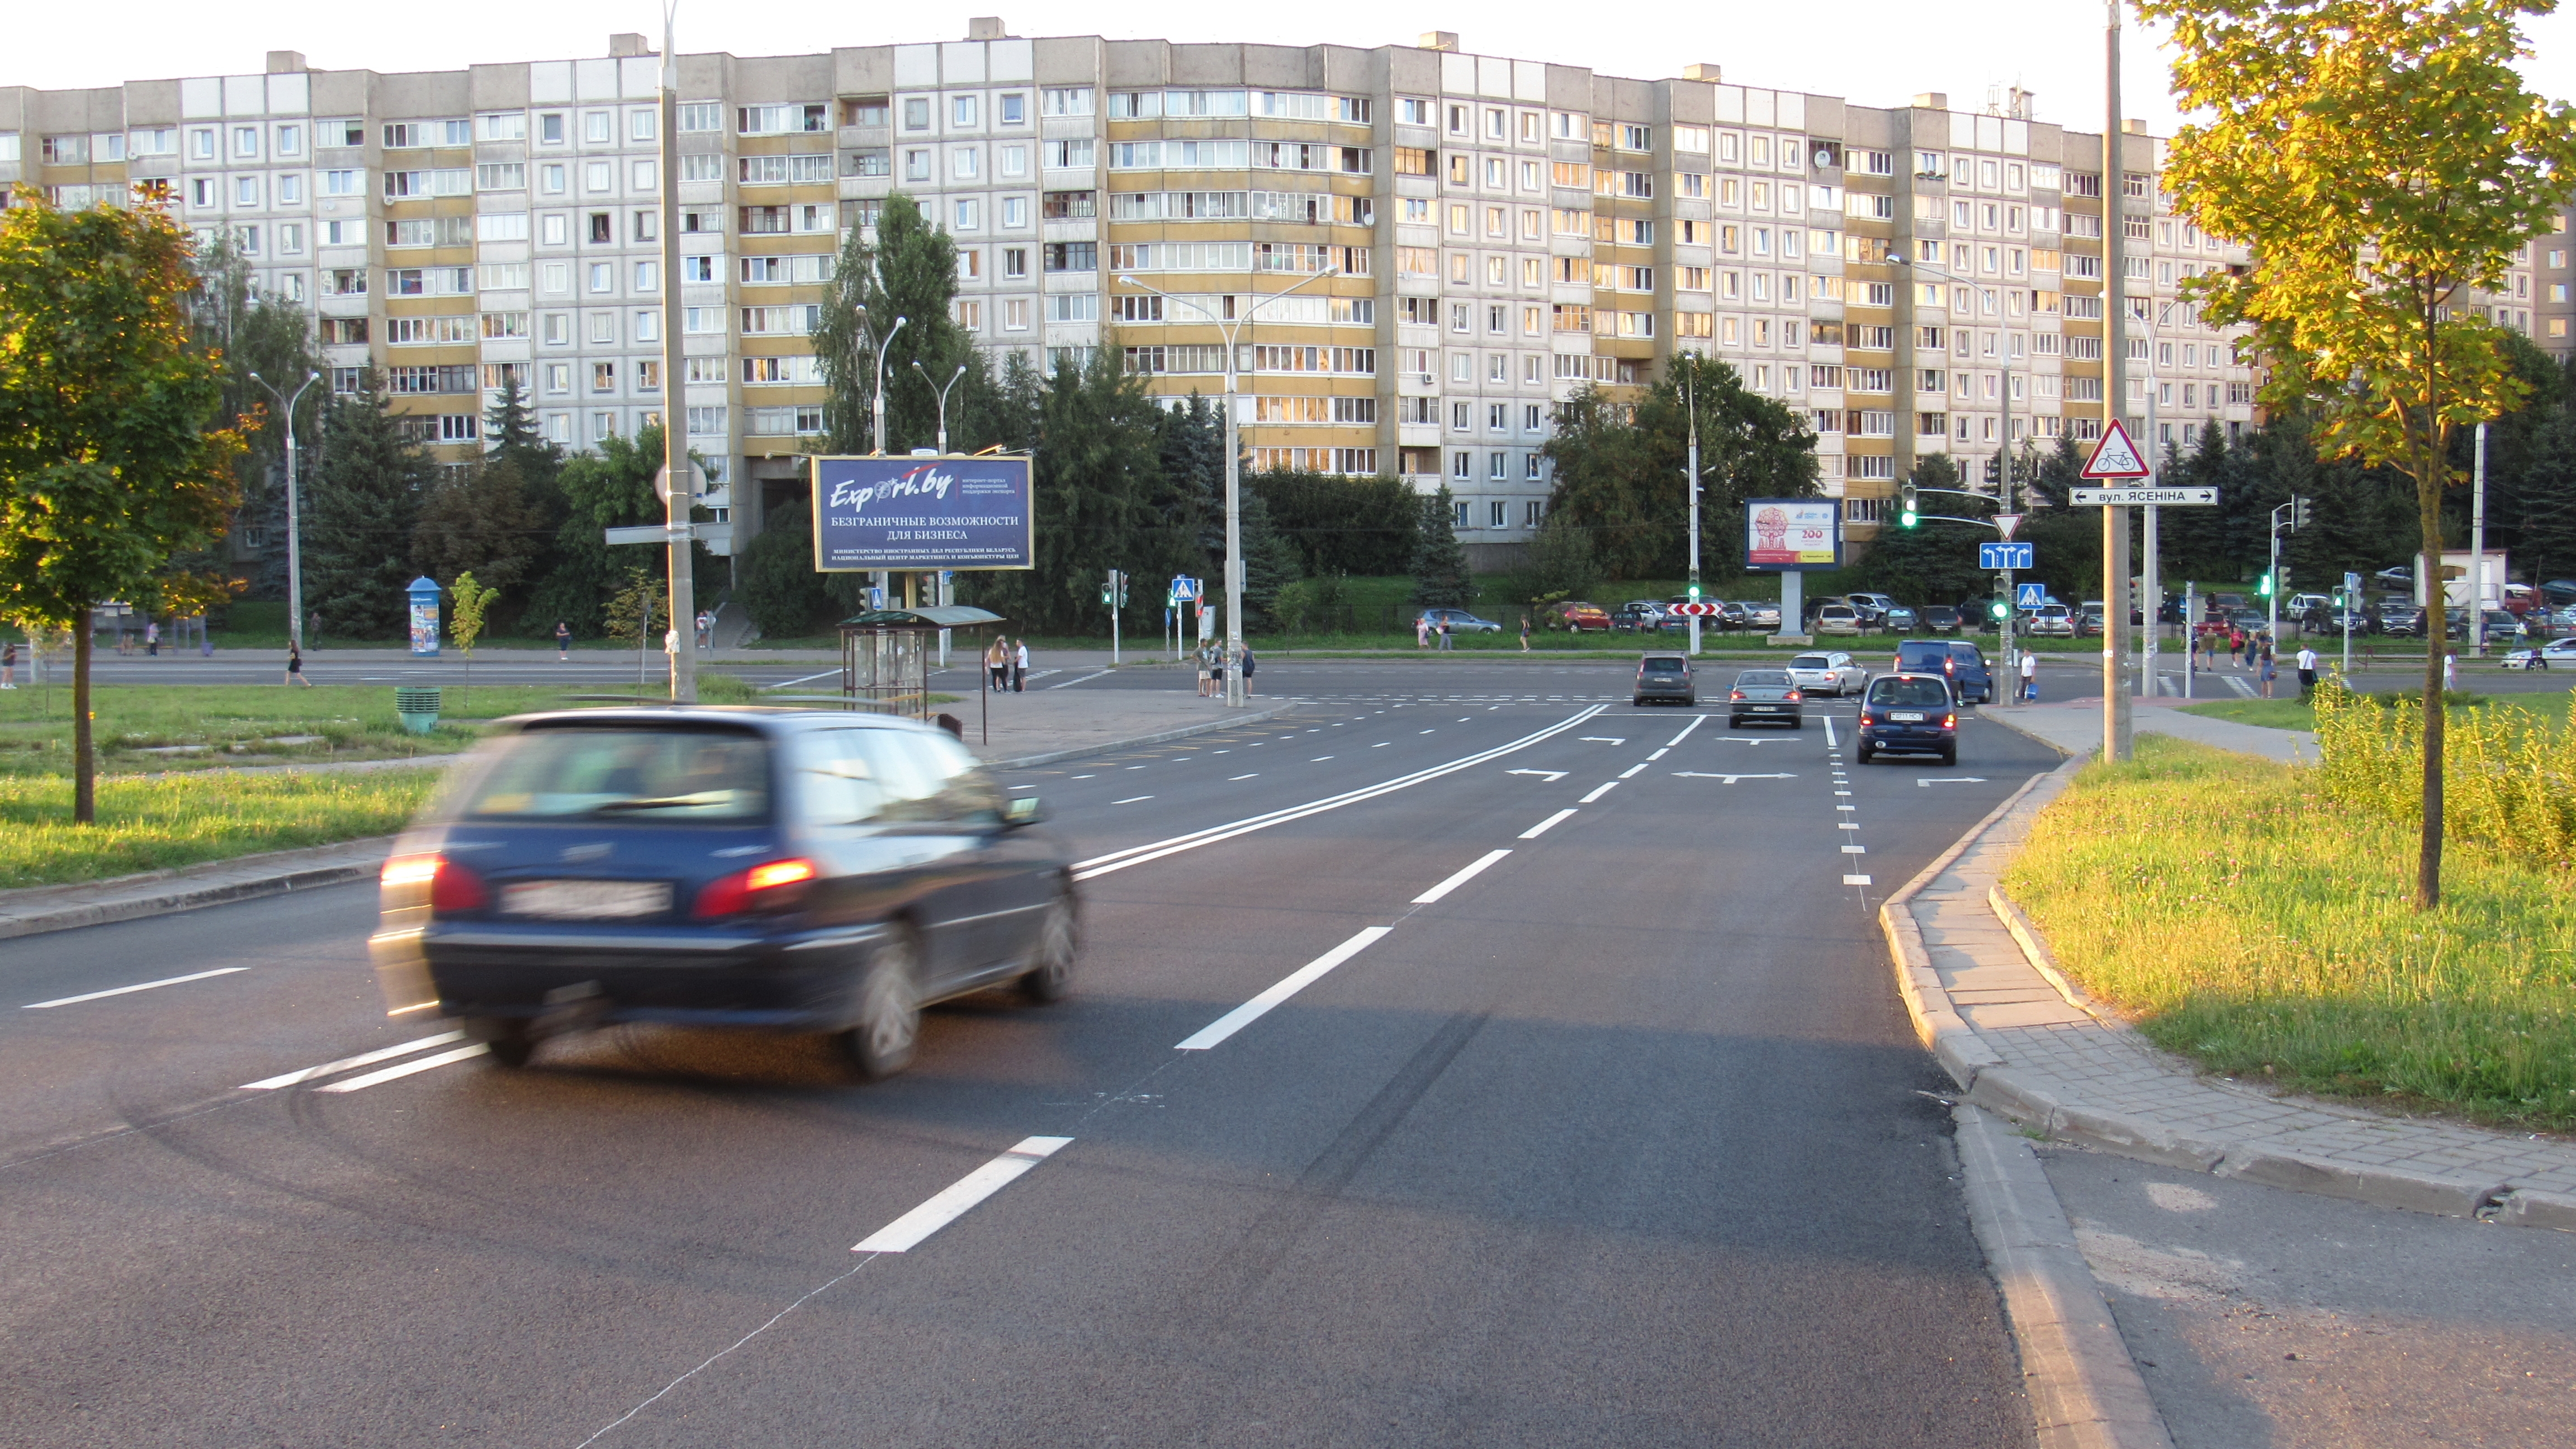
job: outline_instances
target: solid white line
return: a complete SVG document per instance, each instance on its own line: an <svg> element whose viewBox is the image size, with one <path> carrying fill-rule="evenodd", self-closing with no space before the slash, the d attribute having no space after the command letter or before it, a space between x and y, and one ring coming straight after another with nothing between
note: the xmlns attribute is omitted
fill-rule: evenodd
<svg viewBox="0 0 2576 1449"><path fill-rule="evenodd" d="M1598 787L1580 799L1579 804L1588 804L1596 802L1619 784L1619 780L1613 780Z"/></svg>
<svg viewBox="0 0 2576 1449"><path fill-rule="evenodd" d="M1691 723L1669 741L1666 748L1679 745L1685 737L1711 716L1705 715L1699 715L1694 717Z"/></svg>
<svg viewBox="0 0 2576 1449"><path fill-rule="evenodd" d="M1112 801L1112 805L1122 805L1128 803L1136 803L1154 798L1149 794L1148 796L1131 797L1124 799Z"/></svg>
<svg viewBox="0 0 2576 1449"><path fill-rule="evenodd" d="M1519 839L1535 839L1556 824L1578 812L1574 808L1568 808L1559 812L1520 834Z"/></svg>
<svg viewBox="0 0 2576 1449"><path fill-rule="evenodd" d="M1329 755L1321 757L1314 757L1311 762L1322 762L1334 758L1334 756Z"/></svg>
<svg viewBox="0 0 2576 1449"><path fill-rule="evenodd" d="M45 1009L81 1003L173 985L197 981L247 970L242 967L228 967L35 1003L26 1004L22 1009Z"/></svg>
<svg viewBox="0 0 2576 1449"><path fill-rule="evenodd" d="M463 1039L462 1031L451 1031L352 1056L242 1085L242 1090L275 1090L355 1068Z"/></svg>
<svg viewBox="0 0 2576 1449"><path fill-rule="evenodd" d="M319 1091L337 1093L352 1092L489 1053L487 1044L479 1042L432 1056L407 1062L321 1087Z"/></svg>
<svg viewBox="0 0 2576 1449"><path fill-rule="evenodd" d="M1427 904L1436 902L1511 853L1510 849L1496 849L1458 871L1412 900L1412 904Z"/></svg>
<svg viewBox="0 0 2576 1449"><path fill-rule="evenodd" d="M1551 738L1601 712L1606 706L1596 704L1558 723L1501 746L1355 790L1076 862L1076 880L1086 880L1153 860L1373 798L1485 763Z"/></svg>
<svg viewBox="0 0 2576 1449"><path fill-rule="evenodd" d="M1824 724L1829 750L1838 749L1838 742L1831 715L1823 715L1822 719Z"/></svg>
<svg viewBox="0 0 2576 1449"><path fill-rule="evenodd" d="M1045 687L1051 689L1058 689L1072 686L1101 676L1111 672L1107 668L1072 679Z"/></svg>
<svg viewBox="0 0 2576 1449"><path fill-rule="evenodd" d="M1229 782L1234 782L1257 777L1258 772L1254 772L1229 778Z"/></svg>
<svg viewBox="0 0 2576 1449"><path fill-rule="evenodd" d="M1368 927L1177 1045L1175 1050L1198 1051L1214 1047L1392 931L1392 927Z"/></svg>
<svg viewBox="0 0 2576 1449"><path fill-rule="evenodd" d="M772 690L784 688L822 678L840 675L842 671L837 668L767 686L762 686L762 690Z"/></svg>
<svg viewBox="0 0 2576 1449"><path fill-rule="evenodd" d="M979 1167L853 1247L852 1252L877 1253L907 1252L1074 1140L1070 1137L1030 1136Z"/></svg>
<svg viewBox="0 0 2576 1449"><path fill-rule="evenodd" d="M1632 778L1650 767L1650 762L1637 764L1624 772L1618 777L1623 780Z"/></svg>

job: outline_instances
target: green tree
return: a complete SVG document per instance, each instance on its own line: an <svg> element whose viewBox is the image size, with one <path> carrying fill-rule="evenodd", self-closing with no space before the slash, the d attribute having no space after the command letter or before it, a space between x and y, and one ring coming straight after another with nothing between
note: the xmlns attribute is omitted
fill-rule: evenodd
<svg viewBox="0 0 2576 1449"><path fill-rule="evenodd" d="M2462 288L2498 288L2518 247L2548 228L2576 162L2576 131L2568 108L2530 92L2515 65L2528 54L2521 18L2549 11L2551 0L2439 0L2402 6L2379 0L2140 0L2140 14L2174 27L2176 93L2186 111L2212 115L2175 137L2163 182L2190 221L2253 248L2250 269L2196 278L2188 292L2217 324L2248 323L2274 369L2264 397L2275 408L2312 405L2320 451L2395 467L2416 483L2419 529L2429 551L2439 539L2453 430L2510 408L2530 389L2513 371L2500 326L2453 301ZM2439 905L2443 818L2441 649L2427 650L2417 907Z"/></svg>
<svg viewBox="0 0 2576 1449"><path fill-rule="evenodd" d="M1297 547L1276 527L1267 502L1259 491L1241 487L1239 539L1244 559L1244 602L1247 629L1257 622L1269 628L1277 625L1276 607L1283 592L1300 582L1305 575Z"/></svg>
<svg viewBox="0 0 2576 1449"><path fill-rule="evenodd" d="M1221 408L1193 390L1184 406L1165 410L1160 420L1160 461L1163 490L1177 508L1185 509L1190 524L1191 564L1181 571L1194 577L1221 578L1224 549L1224 428Z"/></svg>
<svg viewBox="0 0 2576 1449"><path fill-rule="evenodd" d="M739 591L746 612L765 638L791 638L806 634L833 609L835 601L824 576L815 569L810 502L801 496L780 503L765 517L762 530L740 558Z"/></svg>
<svg viewBox="0 0 2576 1449"><path fill-rule="evenodd" d="M668 514L652 483L663 464L662 429L657 425L642 429L632 438L610 437L595 450L566 460L556 478L566 516L553 537L553 567L532 593L528 616L544 621L562 619L573 623L577 632L601 627L605 604L622 585L628 569L639 564L658 577L667 564L662 550L639 546L610 546L603 536L608 528L659 524Z"/></svg>
<svg viewBox="0 0 2576 1449"><path fill-rule="evenodd" d="M306 378L323 367L305 308L258 291L237 239L227 230L195 256L196 283L187 304L190 345L217 363L223 384L223 416L257 418L244 452L233 462L241 496L227 534L253 530L262 543L249 565L251 595L282 600L287 581L286 506L283 467L286 426L277 413L276 396L294 397ZM293 422L301 466L309 476L329 395L328 387L318 382L302 391ZM176 557L172 566L183 572L228 571L236 567L231 555L203 552Z"/></svg>
<svg viewBox="0 0 2576 1449"><path fill-rule="evenodd" d="M2522 493L2521 541L2525 559L2535 581L2576 575L2576 407L2564 402L2551 402L2532 431Z"/></svg>
<svg viewBox="0 0 2576 1449"><path fill-rule="evenodd" d="M451 470L431 484L423 500L413 530L411 556L415 571L436 578L454 578L470 570L497 595L509 596L527 583L547 534L544 517L530 502L518 462L496 451L474 464Z"/></svg>
<svg viewBox="0 0 2576 1449"><path fill-rule="evenodd" d="M1411 601L1426 608L1465 608L1473 602L1476 592L1463 548L1455 533L1457 504L1444 483L1435 494L1420 498L1416 549L1410 568L1416 582Z"/></svg>
<svg viewBox="0 0 2576 1449"><path fill-rule="evenodd" d="M1391 575L1404 571L1411 561L1420 514L1418 493L1392 476L1353 476L1286 470L1245 473L1242 486L1262 496L1274 524L1296 548L1305 574Z"/></svg>
<svg viewBox="0 0 2576 1449"><path fill-rule="evenodd" d="M946 384L958 366L979 367L970 338L952 320L950 308L956 289L956 248L947 233L934 226L911 196L898 193L887 198L871 241L866 228L852 228L843 244L812 341L828 394L824 410L826 452L850 454L870 451L877 370L876 343L884 345L888 452L896 453L935 444L939 404L933 384ZM912 370L916 361L929 382ZM962 442L952 427L952 447Z"/></svg>
<svg viewBox="0 0 2576 1449"><path fill-rule="evenodd" d="M651 642L664 625L665 585L650 570L637 564L625 567L603 610L608 637L636 642L638 649L639 688L647 684L646 662Z"/></svg>
<svg viewBox="0 0 2576 1449"><path fill-rule="evenodd" d="M1885 525L1859 565L1870 586L1908 600L1951 604L1991 593L1991 574L1978 567L1979 545L1998 537L1992 528L1928 517L1914 528ZM1919 489L1962 489L1957 463L1945 454L1927 454L1919 457L1907 479ZM1989 518L1997 511L1993 499L1930 492L1921 498L1921 512L1969 518Z"/></svg>
<svg viewBox="0 0 2576 1449"><path fill-rule="evenodd" d="M408 583L418 572L411 562L414 526L435 474L434 466L402 420L393 415L373 369L362 374L358 391L334 398L324 418L322 448L308 486L309 524L305 533L305 600L321 632L348 638L378 639L399 636L405 628Z"/></svg>
<svg viewBox="0 0 2576 1449"><path fill-rule="evenodd" d="M446 613L450 638L465 654L465 690L470 691L471 668L475 645L485 628L487 612L501 591L481 584L470 570L455 575L448 588Z"/></svg>
<svg viewBox="0 0 2576 1449"><path fill-rule="evenodd" d="M1603 569L1614 579L1670 578L1683 574L1687 564L1689 502L1684 474L1694 411L1700 448L1703 578L1722 581L1740 574L1741 504L1748 497L1808 497L1816 492L1815 437L1797 412L1745 388L1732 366L1694 354L1681 354L1632 410L1588 386L1557 408L1557 429L1544 450L1554 463L1556 481L1550 511L1589 531Z"/></svg>
<svg viewBox="0 0 2576 1449"><path fill-rule="evenodd" d="M28 628L66 628L74 633L74 818L85 825L96 821L90 696L91 610L102 601L140 595L174 554L212 545L240 494L233 465L246 443L223 410L220 361L189 345L183 302L193 283L187 236L159 207L102 207L68 213L32 199L0 214L0 617Z"/></svg>
<svg viewBox="0 0 2576 1449"><path fill-rule="evenodd" d="M1033 570L970 575L963 581L970 600L1010 619L1020 628L1039 633L1089 633L1101 624L1098 589L1108 569L1121 568L1140 580L1158 580L1185 569L1173 535L1158 529L1149 507L1160 483L1161 419L1140 378L1123 373L1117 348L1102 347L1085 368L1059 367L1036 396L1034 467L1036 566ZM1159 591L1150 587L1130 592L1131 620L1152 620L1159 612ZM1016 382L1006 373L1004 392L1025 391L1032 374L1022 372Z"/></svg>
<svg viewBox="0 0 2576 1449"><path fill-rule="evenodd" d="M1600 577L1589 533L1558 516L1545 519L1523 552L1514 583L1515 596L1523 609L1538 610L1547 603L1589 595Z"/></svg>

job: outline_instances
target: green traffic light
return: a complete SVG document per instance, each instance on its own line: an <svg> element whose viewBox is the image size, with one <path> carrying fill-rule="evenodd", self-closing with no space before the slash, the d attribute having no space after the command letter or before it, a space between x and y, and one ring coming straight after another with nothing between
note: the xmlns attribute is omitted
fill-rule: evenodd
<svg viewBox="0 0 2576 1449"><path fill-rule="evenodd" d="M2003 619L2007 613L2007 606L2003 600L1996 600L1990 603L1990 611L1993 617L1999 620Z"/></svg>
<svg viewBox="0 0 2576 1449"><path fill-rule="evenodd" d="M2258 596L2267 597L2273 595L2273 576L2267 572L2258 580Z"/></svg>

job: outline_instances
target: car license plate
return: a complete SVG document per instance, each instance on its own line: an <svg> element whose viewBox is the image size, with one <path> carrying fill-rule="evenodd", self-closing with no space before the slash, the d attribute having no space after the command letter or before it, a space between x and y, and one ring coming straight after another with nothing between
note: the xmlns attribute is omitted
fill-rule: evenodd
<svg viewBox="0 0 2576 1449"><path fill-rule="evenodd" d="M579 880L519 882L505 887L502 899L505 914L554 919L638 918L663 914L670 908L671 886L660 882L647 883Z"/></svg>
<svg viewBox="0 0 2576 1449"><path fill-rule="evenodd" d="M1925 719L1925 715L1920 712L1891 712L1889 717L1893 722L1918 723Z"/></svg>

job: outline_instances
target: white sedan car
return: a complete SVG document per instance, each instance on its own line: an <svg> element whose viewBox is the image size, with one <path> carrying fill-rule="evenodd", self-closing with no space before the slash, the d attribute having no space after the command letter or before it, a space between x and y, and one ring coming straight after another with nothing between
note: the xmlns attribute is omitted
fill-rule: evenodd
<svg viewBox="0 0 2576 1449"><path fill-rule="evenodd" d="M1811 694L1829 693L1838 697L1861 689L1867 683L1867 671L1846 652L1799 654L1788 661L1786 667L1793 683L1803 692Z"/></svg>
<svg viewBox="0 0 2576 1449"><path fill-rule="evenodd" d="M2501 662L2504 668L2520 670L2567 668L2576 668L2576 635L2552 641L2541 647L2518 650L2504 656Z"/></svg>

